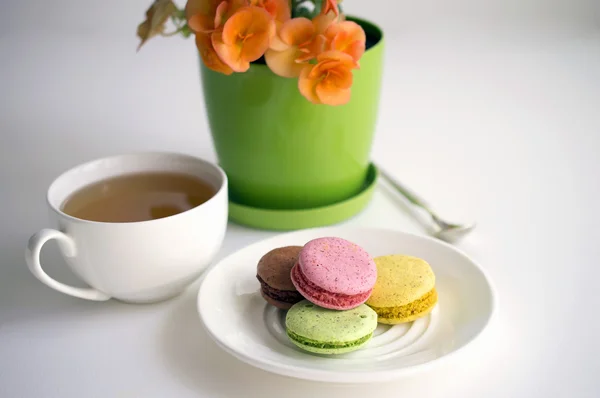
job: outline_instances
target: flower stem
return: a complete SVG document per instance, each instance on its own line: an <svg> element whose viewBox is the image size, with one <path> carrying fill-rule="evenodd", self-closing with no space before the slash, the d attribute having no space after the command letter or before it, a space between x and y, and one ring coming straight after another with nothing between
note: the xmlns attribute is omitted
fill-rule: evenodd
<svg viewBox="0 0 600 398"><path fill-rule="evenodd" d="M180 27L174 31L166 33L161 33L161 36L166 37L170 37L180 33L183 29L183 25L182 27Z"/></svg>

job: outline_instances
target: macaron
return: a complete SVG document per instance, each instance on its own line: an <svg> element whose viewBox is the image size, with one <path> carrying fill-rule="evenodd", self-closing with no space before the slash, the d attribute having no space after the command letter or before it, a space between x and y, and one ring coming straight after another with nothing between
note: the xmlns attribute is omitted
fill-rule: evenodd
<svg viewBox="0 0 600 398"><path fill-rule="evenodd" d="M291 278L295 287L306 299L319 306L330 309L341 310L346 310L354 308L364 303L370 295L377 278L377 268L372 258L363 248L349 241L335 237L325 237L312 240L305 244L298 257L298 262L292 269Z"/></svg>
<svg viewBox="0 0 600 398"><path fill-rule="evenodd" d="M268 303L282 309L288 309L294 304L304 299L297 290L291 280L291 270L296 263L302 246L288 246L274 249L264 255L259 261L257 267L257 278L261 285L261 295Z"/></svg>
<svg viewBox="0 0 600 398"><path fill-rule="evenodd" d="M288 311L285 322L287 334L292 343L304 350L315 353L324 354L341 354L357 350L365 345L371 338L373 333L377 326L377 315L374 311L364 304L350 310L342 311L332 310L320 307L307 300L303 300L297 303Z"/></svg>
<svg viewBox="0 0 600 398"><path fill-rule="evenodd" d="M403 255L388 255L374 258L378 274L376 283L371 295L366 303L378 314L378 323L391 324L397 324L413 321L429 313L434 307L438 300L438 296L435 286L435 276L429 264L421 258Z"/></svg>

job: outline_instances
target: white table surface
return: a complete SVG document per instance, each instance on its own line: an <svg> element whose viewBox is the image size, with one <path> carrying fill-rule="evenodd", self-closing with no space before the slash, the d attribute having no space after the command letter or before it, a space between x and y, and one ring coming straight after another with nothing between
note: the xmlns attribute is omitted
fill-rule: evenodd
<svg viewBox="0 0 600 398"><path fill-rule="evenodd" d="M446 214L458 220L473 218L480 224L475 233L458 246L484 265L497 286L500 307L497 318L482 338L453 360L425 373L382 385L329 385L284 378L252 368L221 351L203 331L195 309L197 283L176 299L155 305L135 306L113 301L98 303L68 297L47 288L30 275L24 260L24 247L29 235L49 224L44 199L46 187L59 172L89 159L122 152L163 149L184 152L214 160L204 112L193 42L177 38L153 40L137 55L134 31L149 0L88 2L60 0L52 1L4 2L0 6L0 324L0 397L133 397L338 396L347 398L371 396L477 397L600 397L599 291L600 221L600 22L597 2L496 2L486 6L474 1L398 3L346 1L348 11L373 18L385 28L387 37L386 66L380 118L372 156ZM379 189L368 209L347 224L388 227L422 233L405 209ZM220 257L273 234L230 225ZM67 282L82 284L70 275L53 244L42 255L50 274Z"/></svg>

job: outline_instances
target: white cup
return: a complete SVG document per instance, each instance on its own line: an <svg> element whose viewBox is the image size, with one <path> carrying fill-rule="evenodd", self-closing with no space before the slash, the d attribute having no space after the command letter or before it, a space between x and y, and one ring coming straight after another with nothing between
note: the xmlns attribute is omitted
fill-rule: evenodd
<svg viewBox="0 0 600 398"><path fill-rule="evenodd" d="M39 280L50 287L63 293L84 299L101 301L113 298L130 303L145 303L161 301L178 295L197 278L213 259L221 247L227 225L228 207L227 176L218 165L190 156L170 153L140 153L100 159L76 167L59 176L48 189L47 201L59 229L43 229L30 238L26 252L26 258L29 269ZM143 222L110 223L90 221L76 218L62 212L61 205L70 195L86 185L108 178L133 173L150 171L177 172L195 176L212 185L216 190L216 194L206 202L190 210L168 217ZM75 274L91 287L87 288L73 287L57 281L44 272L40 263L40 252L43 245L51 239L56 239L65 260Z"/></svg>

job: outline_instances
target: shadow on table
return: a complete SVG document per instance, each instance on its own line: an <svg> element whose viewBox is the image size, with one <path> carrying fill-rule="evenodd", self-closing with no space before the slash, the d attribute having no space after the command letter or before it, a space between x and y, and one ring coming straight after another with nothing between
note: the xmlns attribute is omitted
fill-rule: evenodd
<svg viewBox="0 0 600 398"><path fill-rule="evenodd" d="M197 312L195 295L185 295L173 308L166 320L161 337L162 348L169 371L177 378L188 387L199 392L206 396L235 396L236 386L249 384L252 380L258 377L265 378L265 372L255 369L239 361L219 348L211 339L203 328Z"/></svg>
<svg viewBox="0 0 600 398"><path fill-rule="evenodd" d="M29 238L29 233L21 233L8 236L5 240L0 239L0 325L6 325L33 321L42 321L47 318L57 318L83 314L87 316L101 316L111 313L122 313L126 315L132 311L154 311L157 305L171 305L171 301L148 306L127 304L112 300L104 302L95 302L69 296L54 290L41 282L28 270L25 259L25 251L26 243ZM41 261L45 272L55 279L63 283L82 288L89 287L71 271L58 249L56 242L50 242L42 248ZM272 234L262 231L254 231L248 234L248 229L234 224L229 224L227 233L229 237L233 236L235 239L226 240L215 262L219 259L243 246Z"/></svg>
<svg viewBox="0 0 600 398"><path fill-rule="evenodd" d="M188 294L177 299L165 321L164 326L159 336L162 354L168 371L185 386L202 396L219 397L241 396L242 391L245 397L265 397L282 395L288 398L305 398L307 394L316 397L344 396L345 398L364 397L373 394L375 384L337 384L313 382L277 375L255 368L240 361L217 346L209 336L202 325L197 312L195 294ZM435 374L437 383L451 385L455 382L456 371L450 371L459 364L454 363L444 371L438 368L441 372L425 372L421 375L403 378L394 382L375 383L377 392L390 394L394 396L401 394L413 394L422 395L434 387L431 383L431 377ZM473 367L473 364L463 362L461 366Z"/></svg>
<svg viewBox="0 0 600 398"><path fill-rule="evenodd" d="M384 182L385 183L380 182L378 187L381 187L381 192L398 205L400 210L407 214L421 225L422 225L425 233L429 234L433 234L435 231L434 225L432 224L431 219L416 207L412 205L398 192L393 189L388 183Z"/></svg>
<svg viewBox="0 0 600 398"><path fill-rule="evenodd" d="M127 318L131 313L149 312L156 311L156 306L169 305L168 301L149 306L128 304L113 300L101 302L91 301L69 296L54 290L40 282L28 269L24 258L26 237L13 237L13 239L0 243L1 262L0 267L0 327L17 327L24 323L40 325L44 321L58 322L62 319L69 320L74 320L78 317L86 319L116 314ZM42 261L45 271L56 280L78 287L87 287L85 283L78 279L71 271L60 254L55 244L50 244L42 251Z"/></svg>
<svg viewBox="0 0 600 398"><path fill-rule="evenodd" d="M218 347L209 336L202 325L197 312L195 295L186 295L175 305L165 322L161 337L162 350L168 370L187 387L205 396L239 396L242 386L250 388L244 394L250 397L264 397L285 392L285 396L290 398L299 397L305 398L306 394L304 389L309 382L272 374L250 366L238 360ZM359 390L366 392L368 386L319 384L323 387L323 393L327 395L338 393L347 396L352 395Z"/></svg>

